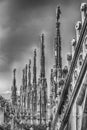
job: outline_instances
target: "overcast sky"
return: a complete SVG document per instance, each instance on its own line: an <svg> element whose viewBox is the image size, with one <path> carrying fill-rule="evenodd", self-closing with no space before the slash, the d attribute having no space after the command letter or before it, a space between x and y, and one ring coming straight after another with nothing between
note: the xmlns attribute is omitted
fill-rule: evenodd
<svg viewBox="0 0 87 130"><path fill-rule="evenodd" d="M54 63L54 52L53 47L54 49L54 44L53 44L56 31L55 26L56 28L56 14L55 12L57 5L60 5L62 14L61 17L61 29L62 47L63 65L67 64L66 59L66 57L67 53L71 51L70 41L71 41L74 36L75 38L75 31L74 27L77 21L81 20L80 11L80 6L82 2L86 2L86 0L85 1L77 0L0 0L0 93L6 93L11 90L12 80L12 70L14 67L17 68L17 87L19 88L21 84L22 72L21 72L25 65L31 57L32 61L32 65L33 63L33 51L35 47L37 50L37 59L38 57L37 64L38 74L39 76L40 66L40 34L45 31L45 44L46 64L46 69L48 80L49 80L50 69Z"/></svg>

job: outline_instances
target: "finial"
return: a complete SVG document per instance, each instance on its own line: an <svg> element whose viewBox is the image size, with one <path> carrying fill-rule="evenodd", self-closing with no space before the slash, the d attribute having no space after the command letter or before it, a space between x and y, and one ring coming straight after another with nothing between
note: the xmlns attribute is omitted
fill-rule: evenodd
<svg viewBox="0 0 87 130"><path fill-rule="evenodd" d="M42 33L41 36L41 42L44 43L44 33Z"/></svg>
<svg viewBox="0 0 87 130"><path fill-rule="evenodd" d="M26 65L26 72L27 70L27 63Z"/></svg>
<svg viewBox="0 0 87 130"><path fill-rule="evenodd" d="M76 45L76 41L74 37L71 42L72 46L75 46Z"/></svg>
<svg viewBox="0 0 87 130"><path fill-rule="evenodd" d="M51 69L51 73L53 73L53 69Z"/></svg>
<svg viewBox="0 0 87 130"><path fill-rule="evenodd" d="M31 59L29 59L29 70L31 67Z"/></svg>
<svg viewBox="0 0 87 130"><path fill-rule="evenodd" d="M75 26L76 31L77 30L81 30L81 21L78 21Z"/></svg>
<svg viewBox="0 0 87 130"><path fill-rule="evenodd" d="M24 89L25 81L25 67L22 71L23 76L22 74L23 78L22 76L22 84Z"/></svg>
<svg viewBox="0 0 87 130"><path fill-rule="evenodd" d="M36 48L34 51L34 56L36 56Z"/></svg>
<svg viewBox="0 0 87 130"><path fill-rule="evenodd" d="M51 82L53 79L53 69L51 69Z"/></svg>
<svg viewBox="0 0 87 130"><path fill-rule="evenodd" d="M57 6L56 12L57 22L60 18L61 10L60 11L60 6Z"/></svg>
<svg viewBox="0 0 87 130"><path fill-rule="evenodd" d="M16 74L16 69L14 69L13 71L14 79Z"/></svg>
<svg viewBox="0 0 87 130"><path fill-rule="evenodd" d="M81 11L86 11L87 9L87 3L82 3L81 6Z"/></svg>
<svg viewBox="0 0 87 130"><path fill-rule="evenodd" d="M22 70L23 76L23 81L24 79L24 69Z"/></svg>
<svg viewBox="0 0 87 130"><path fill-rule="evenodd" d="M26 84L26 88L27 86L27 65L26 63L25 70L25 74Z"/></svg>
<svg viewBox="0 0 87 130"><path fill-rule="evenodd" d="M16 83L16 76L15 78L16 73L16 69L14 69L13 72L13 84L15 87Z"/></svg>

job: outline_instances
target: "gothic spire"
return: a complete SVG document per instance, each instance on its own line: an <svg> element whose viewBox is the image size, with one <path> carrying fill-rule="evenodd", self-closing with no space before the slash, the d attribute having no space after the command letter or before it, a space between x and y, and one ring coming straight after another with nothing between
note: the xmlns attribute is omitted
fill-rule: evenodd
<svg viewBox="0 0 87 130"><path fill-rule="evenodd" d="M22 70L23 74L22 80L22 84L24 87L24 69Z"/></svg>
<svg viewBox="0 0 87 130"><path fill-rule="evenodd" d="M14 69L13 72L13 80L12 93L12 104L15 105L16 105L17 101L17 94L16 81L16 69Z"/></svg>
<svg viewBox="0 0 87 130"><path fill-rule="evenodd" d="M53 81L53 69L51 69L51 73L50 80L52 84Z"/></svg>
<svg viewBox="0 0 87 130"><path fill-rule="evenodd" d="M61 69L62 68L62 64L61 53L61 42L60 29L60 22L59 22L61 11L59 6L58 5L56 12L56 32L55 45L55 64L56 68L60 68Z"/></svg>
<svg viewBox="0 0 87 130"><path fill-rule="evenodd" d="M44 34L42 34L41 37L41 68L40 77L43 78L45 77L45 60L44 47L45 47L44 44Z"/></svg>
<svg viewBox="0 0 87 130"><path fill-rule="evenodd" d="M13 86L16 86L16 69L14 69L13 72Z"/></svg>
<svg viewBox="0 0 87 130"><path fill-rule="evenodd" d="M33 84L36 84L37 80L36 82L36 48L34 51L34 60L33 73Z"/></svg>
<svg viewBox="0 0 87 130"><path fill-rule="evenodd" d="M26 82L26 88L27 86L27 65L26 63L25 71L25 75L26 77L25 76Z"/></svg>
<svg viewBox="0 0 87 130"><path fill-rule="evenodd" d="M29 80L28 84L31 85L31 60L29 60L29 66L28 79Z"/></svg>

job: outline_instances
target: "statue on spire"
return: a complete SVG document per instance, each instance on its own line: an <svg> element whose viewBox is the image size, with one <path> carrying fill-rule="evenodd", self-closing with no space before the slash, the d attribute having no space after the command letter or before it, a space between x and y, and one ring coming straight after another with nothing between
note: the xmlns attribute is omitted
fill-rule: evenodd
<svg viewBox="0 0 87 130"><path fill-rule="evenodd" d="M13 72L13 84L15 87L16 83L16 76L15 78L16 74L16 69L14 69Z"/></svg>
<svg viewBox="0 0 87 130"><path fill-rule="evenodd" d="M61 10L60 11L60 6L57 6L56 12L57 22L60 18Z"/></svg>
<svg viewBox="0 0 87 130"><path fill-rule="evenodd" d="M14 77L15 79L16 69L13 70Z"/></svg>

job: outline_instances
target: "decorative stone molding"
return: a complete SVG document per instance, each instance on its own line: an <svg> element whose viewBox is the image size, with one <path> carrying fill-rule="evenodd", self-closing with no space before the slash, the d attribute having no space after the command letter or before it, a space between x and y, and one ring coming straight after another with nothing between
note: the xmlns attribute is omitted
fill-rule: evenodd
<svg viewBox="0 0 87 130"><path fill-rule="evenodd" d="M80 36L81 26L82 28L81 21L78 21L75 26L76 32L76 42L78 42Z"/></svg>

